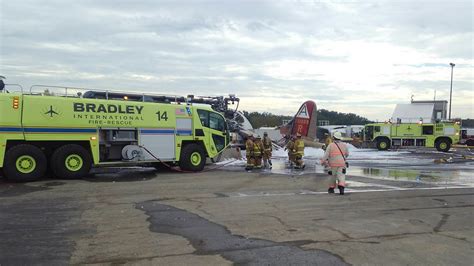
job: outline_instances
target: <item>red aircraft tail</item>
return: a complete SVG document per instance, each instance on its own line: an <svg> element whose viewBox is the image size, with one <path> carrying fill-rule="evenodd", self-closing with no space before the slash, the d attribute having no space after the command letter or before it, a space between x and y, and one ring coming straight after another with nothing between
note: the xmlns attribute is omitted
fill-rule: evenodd
<svg viewBox="0 0 474 266"><path fill-rule="evenodd" d="M299 132L303 137L307 137L311 139L315 139L317 131L317 108L315 102L311 101L305 101L301 106L295 116L285 125L280 128L280 133L284 135L295 135Z"/></svg>

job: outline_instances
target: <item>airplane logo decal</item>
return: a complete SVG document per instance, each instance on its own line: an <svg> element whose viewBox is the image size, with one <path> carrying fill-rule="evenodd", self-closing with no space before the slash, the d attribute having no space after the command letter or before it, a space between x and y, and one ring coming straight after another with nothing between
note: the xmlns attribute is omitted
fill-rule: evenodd
<svg viewBox="0 0 474 266"><path fill-rule="evenodd" d="M299 111L296 117L303 118L308 118L309 120L309 116L306 104L302 106Z"/></svg>
<svg viewBox="0 0 474 266"><path fill-rule="evenodd" d="M46 115L47 115L52 118L54 115L59 115L59 113L54 110L52 106L53 105L50 105L49 110L44 113Z"/></svg>

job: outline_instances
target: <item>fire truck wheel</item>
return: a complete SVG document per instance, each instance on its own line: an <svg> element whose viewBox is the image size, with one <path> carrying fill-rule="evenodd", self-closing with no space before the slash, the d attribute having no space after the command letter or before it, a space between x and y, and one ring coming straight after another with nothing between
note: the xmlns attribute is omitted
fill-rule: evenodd
<svg viewBox="0 0 474 266"><path fill-rule="evenodd" d="M449 151L450 147L451 147L451 143L448 139L444 138L440 138L442 139L437 140L435 144L435 146L438 151L445 152Z"/></svg>
<svg viewBox="0 0 474 266"><path fill-rule="evenodd" d="M390 141L386 138L381 138L377 140L377 146L378 150L388 150L390 147Z"/></svg>
<svg viewBox="0 0 474 266"><path fill-rule="evenodd" d="M205 153L201 145L196 144L188 144L182 149L180 162L179 163L180 168L184 170L191 171L199 171L203 170L206 160L206 158Z"/></svg>
<svg viewBox="0 0 474 266"><path fill-rule="evenodd" d="M70 179L81 178L85 176L89 173L92 163L91 155L89 153L85 148L79 145L75 144L68 144L63 146L62 146L55 150L51 158L51 167L55 176L62 178Z"/></svg>
<svg viewBox="0 0 474 266"><path fill-rule="evenodd" d="M27 144L23 144L12 147L6 153L4 164L4 172L6 179L18 182L22 182L31 181L39 179L43 177L46 171L47 167L47 160L45 154L37 147L33 145Z"/></svg>
<svg viewBox="0 0 474 266"><path fill-rule="evenodd" d="M466 145L469 146L474 146L474 139L469 139L466 141Z"/></svg>

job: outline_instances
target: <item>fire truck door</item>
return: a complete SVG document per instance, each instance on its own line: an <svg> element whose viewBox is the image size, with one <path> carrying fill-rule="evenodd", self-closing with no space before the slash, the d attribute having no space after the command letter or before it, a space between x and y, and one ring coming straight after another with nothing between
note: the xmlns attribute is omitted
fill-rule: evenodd
<svg viewBox="0 0 474 266"><path fill-rule="evenodd" d="M210 157L214 157L219 152L225 148L226 144L226 136L224 135L225 129L225 121L223 117L216 113L210 112L206 110L198 110L199 117L203 128L203 132L206 137L205 141L209 144L210 150L208 150Z"/></svg>

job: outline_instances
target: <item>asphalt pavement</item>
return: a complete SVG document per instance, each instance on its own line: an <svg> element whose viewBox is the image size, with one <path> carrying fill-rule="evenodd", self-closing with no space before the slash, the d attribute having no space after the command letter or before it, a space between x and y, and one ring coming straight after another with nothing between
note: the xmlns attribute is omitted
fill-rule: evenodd
<svg viewBox="0 0 474 266"><path fill-rule="evenodd" d="M28 183L8 183L0 180L0 265L22 265L35 264L62 265L66 264L221 265L234 264L255 265L473 265L474 219L474 189L469 182L435 182L431 179L383 178L354 170L349 172L347 193L343 196L327 193L328 176L316 168L308 167L305 171L269 170L246 172L237 165L216 169L212 165L204 172L190 174L149 168L119 169L103 169L81 180L59 180L49 179ZM471 178L468 166L463 172L463 178ZM454 167L445 173L459 171ZM360 169L373 167L357 165Z"/></svg>

